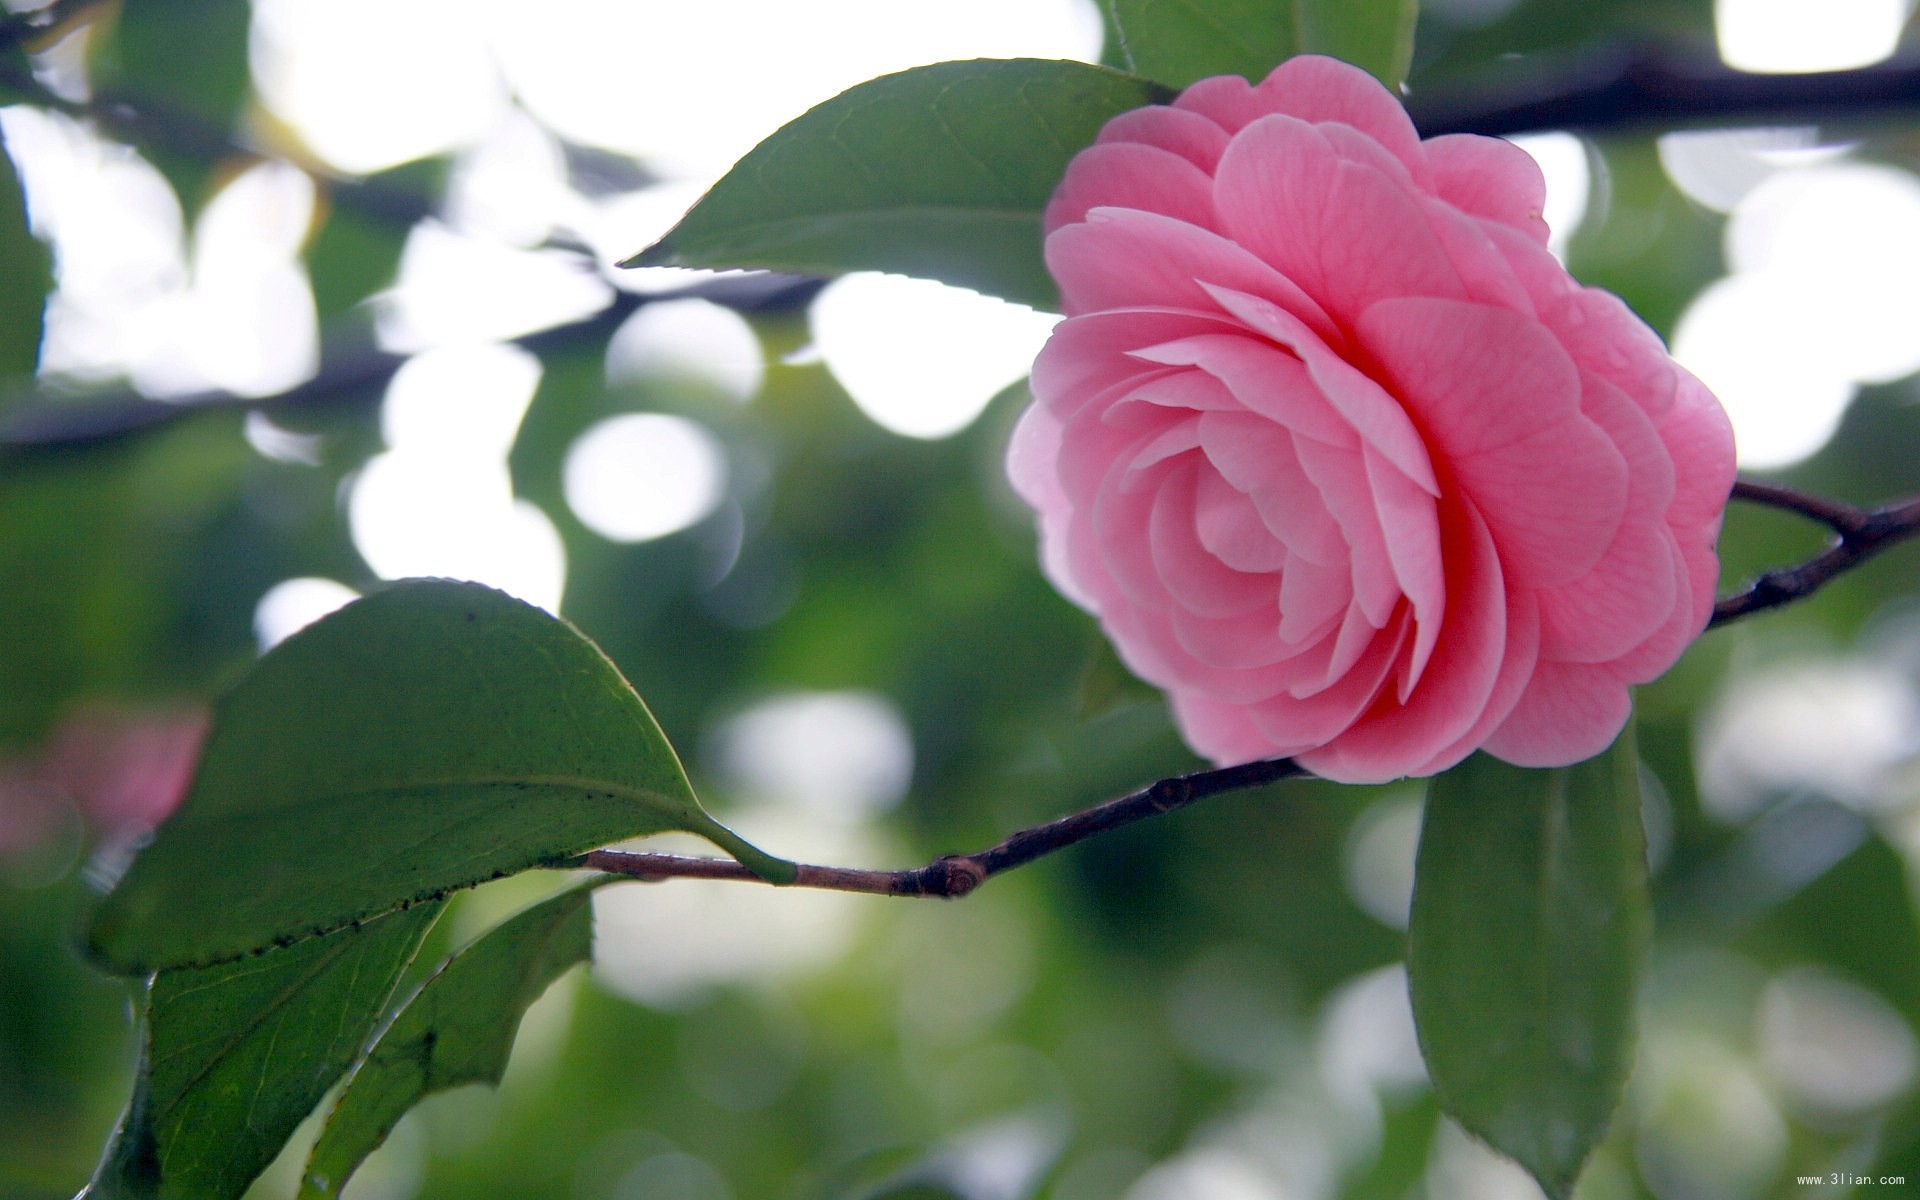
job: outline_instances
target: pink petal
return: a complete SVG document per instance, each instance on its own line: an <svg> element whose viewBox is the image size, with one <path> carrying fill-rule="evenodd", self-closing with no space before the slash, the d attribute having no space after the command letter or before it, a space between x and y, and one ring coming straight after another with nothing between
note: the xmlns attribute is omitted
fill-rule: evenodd
<svg viewBox="0 0 1920 1200"><path fill-rule="evenodd" d="M1274 537L1295 555L1325 566L1337 565L1344 575L1348 553L1346 543L1316 484L1301 466L1294 438L1283 428L1252 414L1208 414L1200 419L1201 448L1225 480L1252 498L1252 503Z"/></svg>
<svg viewBox="0 0 1920 1200"><path fill-rule="evenodd" d="M1353 446L1359 441L1352 425L1333 408L1299 358L1271 344L1244 335L1206 334L1162 344L1137 353L1136 357L1161 365L1193 365L1220 380L1241 405L1289 429L1334 445Z"/></svg>
<svg viewBox="0 0 1920 1200"><path fill-rule="evenodd" d="M1158 374L1129 356L1131 351L1165 340L1223 328L1226 319L1219 315L1126 310L1091 313L1061 321L1036 358L1030 385L1037 402L1069 411L1112 386Z"/></svg>
<svg viewBox="0 0 1920 1200"><path fill-rule="evenodd" d="M1346 609L1337 632L1329 642L1321 643L1327 651L1318 669L1303 666L1311 661L1310 656L1302 655L1298 661L1303 667L1294 673L1287 686L1288 694L1297 699L1309 699L1339 685L1371 650L1377 650L1382 642L1382 630L1391 629L1393 634L1385 639L1398 647L1407 631L1406 621L1393 621L1393 612L1385 622L1375 622L1355 603ZM1390 668L1391 663L1382 665L1379 677L1384 678Z"/></svg>
<svg viewBox="0 0 1920 1200"><path fill-rule="evenodd" d="M1272 740L1254 724L1246 706L1222 702L1200 693L1176 690L1168 695L1172 713L1184 739L1197 753L1219 765L1243 763L1284 753L1275 749Z"/></svg>
<svg viewBox="0 0 1920 1200"><path fill-rule="evenodd" d="M1173 605L1153 560L1152 550L1146 535L1155 501L1155 489L1123 486L1124 472L1108 473L1094 497L1088 513L1098 553L1097 573L1113 581L1128 606L1164 610Z"/></svg>
<svg viewBox="0 0 1920 1200"><path fill-rule="evenodd" d="M1097 135L1096 144L1128 142L1151 146L1179 155L1210 177L1229 141L1229 135L1218 123L1198 113L1169 105L1150 105L1123 113L1107 122Z"/></svg>
<svg viewBox="0 0 1920 1200"><path fill-rule="evenodd" d="M1584 409L1601 426L1628 464L1629 489L1621 526L1594 569L1572 582L1539 592L1543 623L1543 657L1557 661L1610 662L1644 642L1666 622L1678 595L1680 583L1670 551L1671 536L1663 519L1675 490L1673 468L1666 449L1643 411L1615 387L1596 377L1588 377L1584 391Z"/></svg>
<svg viewBox="0 0 1920 1200"><path fill-rule="evenodd" d="M1674 599L1661 624L1640 643L1605 665L1612 676L1623 683L1648 683L1669 670L1704 627L1713 602L1712 577L1708 578L1703 588L1697 584L1697 573L1669 535L1665 540L1670 573L1674 582Z"/></svg>
<svg viewBox="0 0 1920 1200"><path fill-rule="evenodd" d="M1401 103L1374 78L1361 69L1325 56L1303 55L1284 60L1254 91L1259 99L1271 106L1269 111L1287 114L1309 122L1333 122L1353 127L1375 141L1404 164L1414 178L1425 183L1429 169L1418 134Z"/></svg>
<svg viewBox="0 0 1920 1200"><path fill-rule="evenodd" d="M1104 206L1151 211L1207 229L1214 226L1211 176L1177 154L1151 146L1120 142L1092 145L1074 157L1045 210L1044 227L1049 233L1067 224L1082 221L1090 209Z"/></svg>
<svg viewBox="0 0 1920 1200"><path fill-rule="evenodd" d="M1540 626L1536 606L1527 592L1509 594L1504 656L1500 673L1479 718L1452 743L1413 769L1412 774L1427 775L1448 769L1481 747L1487 736L1507 719L1533 676L1538 660Z"/></svg>
<svg viewBox="0 0 1920 1200"><path fill-rule="evenodd" d="M1511 715L1485 740L1484 749L1514 765L1532 767L1564 766L1590 758L1607 748L1617 738L1632 710L1628 689L1601 666L1541 662Z"/></svg>
<svg viewBox="0 0 1920 1200"><path fill-rule="evenodd" d="M1325 566L1295 555L1284 567L1281 574L1279 639L1290 646L1303 645L1332 631L1334 624L1348 608L1352 596L1349 572L1344 565Z"/></svg>
<svg viewBox="0 0 1920 1200"><path fill-rule="evenodd" d="M1252 84L1239 76L1224 75L1203 78L1185 88L1170 107L1205 118L1230 135L1236 133L1250 122L1275 111L1264 97L1257 95Z"/></svg>
<svg viewBox="0 0 1920 1200"><path fill-rule="evenodd" d="M1401 404L1375 381L1338 354L1299 319L1260 298L1224 288L1209 286L1208 290L1228 312L1301 357L1317 390L1359 436L1381 453L1401 472L1432 494L1440 494L1428 450Z"/></svg>
<svg viewBox="0 0 1920 1200"><path fill-rule="evenodd" d="M1405 644L1405 626L1396 626L1392 632L1378 632L1365 647L1365 651L1347 671L1333 677L1330 685L1303 697L1287 695L1256 703L1250 712L1255 726L1272 739L1274 755L1296 755L1306 765L1306 752L1326 745L1351 728L1378 698ZM1329 780L1340 780L1340 776L1329 774Z"/></svg>
<svg viewBox="0 0 1920 1200"><path fill-rule="evenodd" d="M1223 232L1313 295L1340 321L1351 323L1371 303L1385 296L1464 296L1462 285L1422 213L1417 191L1381 171L1343 159L1320 131L1291 117L1263 117L1237 135L1222 158L1213 183L1217 219Z"/></svg>
<svg viewBox="0 0 1920 1200"><path fill-rule="evenodd" d="M1126 390L1118 405L1142 405L1193 412L1243 412L1245 407L1226 385L1207 372L1192 370L1171 370L1144 373ZM1134 351L1130 357L1143 362L1154 362L1167 349L1165 345ZM1192 339L1183 339L1166 345L1181 346Z"/></svg>
<svg viewBox="0 0 1920 1200"><path fill-rule="evenodd" d="M1181 464L1156 492L1146 531L1147 543L1155 570L1168 595L1180 609L1203 618L1228 618L1255 610L1273 611L1275 580L1268 574L1240 572L1225 565L1200 544L1196 527L1196 471L1191 464Z"/></svg>
<svg viewBox="0 0 1920 1200"><path fill-rule="evenodd" d="M1628 482L1626 461L1599 427L1579 412L1578 372L1551 336L1533 321L1499 308L1440 300L1385 300L1368 311L1360 327L1363 341L1459 487L1483 516L1500 548L1504 567L1514 586L1545 587L1568 582L1590 570L1613 539L1625 509Z"/></svg>
<svg viewBox="0 0 1920 1200"><path fill-rule="evenodd" d="M1375 628L1383 627L1402 596L1369 485L1365 463L1360 454L1312 443L1299 447L1303 470L1319 491L1322 503L1335 519L1348 546L1354 602Z"/></svg>
<svg viewBox="0 0 1920 1200"><path fill-rule="evenodd" d="M1508 650L1508 601L1500 561L1489 529L1468 509L1442 522L1444 552L1448 565L1447 627L1420 682L1404 704L1383 695L1362 720L1324 747L1298 757L1314 773L1343 782L1380 782L1416 771L1457 744L1500 698L1500 686Z"/></svg>
<svg viewBox="0 0 1920 1200"><path fill-rule="evenodd" d="M1422 144L1432 173L1435 193L1448 203L1468 213L1513 228L1544 248L1550 232L1543 218L1546 184L1537 162L1521 148L1501 139L1470 135L1450 135L1429 139Z"/></svg>
<svg viewBox="0 0 1920 1200"><path fill-rule="evenodd" d="M1315 328L1333 328L1324 311L1302 290L1245 249L1200 227L1155 214L1126 209L1098 208L1089 212L1084 222L1063 227L1048 236L1044 249L1048 268L1059 285L1068 315L1111 309L1144 308L1186 310L1205 315L1220 311L1206 287L1213 284L1259 296Z"/></svg>
<svg viewBox="0 0 1920 1200"><path fill-rule="evenodd" d="M1400 696L1403 702L1427 665L1440 632L1445 611L1445 583L1439 522L1434 500L1371 450L1364 455L1367 477L1391 565L1400 590L1412 605L1416 636Z"/></svg>
<svg viewBox="0 0 1920 1200"><path fill-rule="evenodd" d="M1203 547L1223 563L1239 572L1277 572L1289 559L1287 548L1266 525L1250 497L1232 486L1214 470L1201 472L1196 484L1195 507L1196 531Z"/></svg>
<svg viewBox="0 0 1920 1200"><path fill-rule="evenodd" d="M1676 366L1677 385L1674 404L1658 424L1658 431L1674 462L1676 480L1674 497L1667 514L1668 523L1683 540L1683 545L1711 545L1716 538L1734 480L1736 463L1734 434L1725 410L1699 380Z"/></svg>
<svg viewBox="0 0 1920 1200"><path fill-rule="evenodd" d="M1428 202L1421 206L1430 228L1462 283L1466 300L1506 308L1529 317L1536 317L1536 307L1530 295L1510 267L1506 258L1495 246L1482 223L1442 203Z"/></svg>
<svg viewBox="0 0 1920 1200"><path fill-rule="evenodd" d="M1167 613L1172 635L1182 653L1211 668L1234 673L1238 677L1245 678L1248 671L1272 666L1296 656L1302 648L1284 644L1273 636L1273 613L1270 605L1227 617L1202 617L1176 608Z"/></svg>
<svg viewBox="0 0 1920 1200"><path fill-rule="evenodd" d="M1543 656L1556 662L1609 663L1632 650L1660 630L1673 612L1680 582L1670 550L1672 537L1663 526L1648 527L1626 524L1594 569L1573 583L1539 592L1543 629Z"/></svg>
<svg viewBox="0 0 1920 1200"><path fill-rule="evenodd" d="M1283 685L1288 668L1285 663L1222 667L1190 650L1182 636L1193 637L1205 623L1187 614L1120 605L1102 609L1101 622L1120 657L1137 676L1172 692L1184 691L1207 695L1227 704L1248 705L1273 695ZM1251 621L1230 619L1216 623L1214 634L1224 638L1255 627ZM1230 648L1218 645L1206 648L1213 659L1243 657L1221 653ZM1272 647L1270 636L1251 645Z"/></svg>
<svg viewBox="0 0 1920 1200"><path fill-rule="evenodd" d="M1305 696L1277 696L1253 704L1249 710L1253 721L1271 740L1271 754L1301 754L1334 739L1355 722L1379 696L1404 643L1404 625L1392 632L1377 632L1363 648L1365 652L1344 671L1334 676L1330 685Z"/></svg>

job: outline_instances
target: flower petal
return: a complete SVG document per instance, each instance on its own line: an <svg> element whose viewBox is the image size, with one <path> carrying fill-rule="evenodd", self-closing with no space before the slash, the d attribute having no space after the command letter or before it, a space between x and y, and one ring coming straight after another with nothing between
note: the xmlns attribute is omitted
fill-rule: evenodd
<svg viewBox="0 0 1920 1200"><path fill-rule="evenodd" d="M1206 287L1211 283L1260 297L1314 329L1332 333L1333 325L1323 308L1296 285L1247 250L1200 227L1157 214L1118 208L1095 208L1082 223L1065 226L1047 237L1045 252L1048 268L1061 287L1063 306L1069 316L1106 309L1183 309L1206 315L1220 311Z"/></svg>
<svg viewBox="0 0 1920 1200"><path fill-rule="evenodd" d="M1626 509L1628 465L1599 426L1579 412L1580 381L1570 358L1537 323L1503 309L1443 300L1395 299L1373 306L1362 321L1361 339L1460 488L1484 517L1500 549L1504 568L1515 586L1544 587L1569 582L1591 569L1612 540Z"/></svg>
<svg viewBox="0 0 1920 1200"><path fill-rule="evenodd" d="M1206 229L1214 226L1211 176L1177 154L1156 147L1127 142L1096 144L1075 156L1044 212L1044 228L1050 231L1084 219L1093 207L1120 207L1157 213Z"/></svg>
<svg viewBox="0 0 1920 1200"><path fill-rule="evenodd" d="M1350 324L1372 303L1386 296L1464 297L1461 282L1422 214L1418 194L1380 170L1345 159L1318 129L1289 116L1268 116L1240 131L1222 157L1214 182L1215 205L1220 230L1318 299L1337 320ZM1225 279L1209 281L1234 286Z"/></svg>

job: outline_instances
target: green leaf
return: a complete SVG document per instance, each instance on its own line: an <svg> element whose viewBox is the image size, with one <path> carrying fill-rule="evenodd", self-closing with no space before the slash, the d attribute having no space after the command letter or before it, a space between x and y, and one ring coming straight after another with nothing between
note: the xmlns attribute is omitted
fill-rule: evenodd
<svg viewBox="0 0 1920 1200"><path fill-rule="evenodd" d="M768 269L816 275L873 269L931 278L1045 309L1057 308L1057 296L1041 257L1043 209L1074 153L1091 143L1104 121L1123 111L1169 100L1173 94L1155 83L1077 61L1019 60L951 61L869 80L816 107L774 133L742 159L664 238L621 265Z"/></svg>
<svg viewBox="0 0 1920 1200"><path fill-rule="evenodd" d="M510 919L447 961L405 1005L355 1067L311 1154L299 1193L300 1200L339 1195L349 1177L413 1105L428 1094L472 1083L497 1084L503 1075L522 1014L571 965L590 960L592 932L589 887L569 890Z"/></svg>
<svg viewBox="0 0 1920 1200"><path fill-rule="evenodd" d="M1295 0L1300 19L1298 53L1322 53L1359 66L1396 92L1404 81L1411 61L1419 0Z"/></svg>
<svg viewBox="0 0 1920 1200"><path fill-rule="evenodd" d="M1391 89L1403 82L1411 55L1418 0L1108 0L1124 59L1140 74L1181 88L1207 76L1232 74L1259 81L1284 59L1302 53L1326 54L1362 66Z"/></svg>
<svg viewBox="0 0 1920 1200"><path fill-rule="evenodd" d="M1124 59L1136 73L1182 88L1201 78L1229 73L1258 81L1284 59L1298 52L1297 23L1292 0L1110 0L1109 5Z"/></svg>
<svg viewBox="0 0 1920 1200"><path fill-rule="evenodd" d="M403 583L342 609L275 647L221 706L188 797L98 908L90 943L103 962L128 973L218 962L266 945L318 935L381 912L642 834L684 829L707 838L774 883L791 881L793 866L750 847L700 809L678 758L638 696L599 650L569 625L511 597L475 584L425 579Z"/></svg>
<svg viewBox="0 0 1920 1200"><path fill-rule="evenodd" d="M4 133L0 131L0 262L6 265L0 277L0 379L29 378L36 372L42 336L46 297L52 286L50 251L30 231L25 195L15 167L6 150Z"/></svg>
<svg viewBox="0 0 1920 1200"><path fill-rule="evenodd" d="M93 45L98 82L117 101L122 100L161 119L189 122L213 136L238 127L251 84L248 44L253 6L246 0L136 0L116 6L113 20L95 23L102 35ZM190 150L168 144L167 139L148 139L141 150L170 181L190 214L198 210L225 175L229 163L203 139Z"/></svg>
<svg viewBox="0 0 1920 1200"><path fill-rule="evenodd" d="M85 1198L91 1200L138 1198L213 1200L240 1196L283 1147L288 1137L361 1051L441 906L434 902L319 938L215 966L161 972L148 991L145 1052L135 1094Z"/></svg>
<svg viewBox="0 0 1920 1200"><path fill-rule="evenodd" d="M1629 734L1593 760L1555 770L1526 770L1478 755L1432 782L1419 843L1408 964L1414 1015L1427 1068L1443 1105L1465 1128L1526 1167L1551 1197L1565 1198L1620 1100L1634 1052L1634 1003L1651 927L1634 742Z"/></svg>

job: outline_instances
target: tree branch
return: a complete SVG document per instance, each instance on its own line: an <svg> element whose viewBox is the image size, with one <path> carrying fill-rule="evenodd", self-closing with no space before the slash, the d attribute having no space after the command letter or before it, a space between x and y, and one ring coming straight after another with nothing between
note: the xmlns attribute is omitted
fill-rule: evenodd
<svg viewBox="0 0 1920 1200"><path fill-rule="evenodd" d="M897 871L867 870L800 864L794 887L897 896L957 898L967 895L990 877L1067 848L1096 835L1187 806L1215 795L1309 774L1291 759L1281 758L1197 772L1161 780L1125 796L1015 834L992 847L969 854L944 856L922 867ZM722 859L598 850L555 865L590 868L652 882L676 877L764 882L737 862Z"/></svg>
<svg viewBox="0 0 1920 1200"><path fill-rule="evenodd" d="M1839 575L1896 544L1920 533L1920 496L1869 509L1813 496L1777 485L1740 481L1734 485L1733 498L1793 512L1828 527L1836 535L1822 553L1800 564L1766 572L1717 602L1708 628L1714 628L1750 614L1779 607L1811 594Z"/></svg>
<svg viewBox="0 0 1920 1200"><path fill-rule="evenodd" d="M1039 826L1019 831L993 847L967 854L944 856L922 867L889 871L800 864L792 887L892 896L959 898L970 893L991 877L1067 848L1096 835L1187 806L1214 795L1311 774L1292 759L1283 757L1163 779L1122 797ZM1716 604L1709 628L1804 597L1847 570L1896 543L1920 533L1920 496L1869 510L1770 484L1737 480L1731 497L1793 512L1830 527L1837 536L1828 550L1803 564L1766 573ZM649 882L681 877L765 883L737 861L717 858L596 850L554 865L592 869Z"/></svg>
<svg viewBox="0 0 1920 1200"><path fill-rule="evenodd" d="M409 355L382 350L374 344L370 331L358 329L334 330L324 342L317 375L285 391L252 399L217 390L163 400L148 398L130 386L68 397L39 392L13 409L0 403L0 464L14 455L107 442L207 410L236 409L272 413L377 399ZM805 277L757 273L716 277L673 290L646 294L616 293L608 306L587 317L521 336L511 342L541 356L606 340L632 313L650 303L697 297L744 313L784 311L805 306L826 281Z"/></svg>
<svg viewBox="0 0 1920 1200"><path fill-rule="evenodd" d="M1572 57L1534 60L1508 79L1478 81L1470 88L1410 97L1409 110L1423 136L1448 133L1509 135L1557 129L1591 133L1707 125L1804 124L1835 120L1854 121L1920 109L1920 57L1907 55L1855 70L1793 74L1757 74L1730 69L1713 57L1684 54L1645 45L1592 47Z"/></svg>

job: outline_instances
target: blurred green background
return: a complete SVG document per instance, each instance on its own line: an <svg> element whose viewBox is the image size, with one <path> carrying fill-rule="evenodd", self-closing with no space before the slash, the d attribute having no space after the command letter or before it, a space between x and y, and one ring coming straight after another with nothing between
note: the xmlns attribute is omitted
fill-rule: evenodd
<svg viewBox="0 0 1920 1200"><path fill-rule="evenodd" d="M57 7L67 23L6 48L0 129L25 181L36 239L0 228L0 292L31 315L52 244L55 291L36 384L31 339L0 348L12 376L0 422L0 1198L68 1197L84 1183L131 1084L135 1042L126 987L91 970L72 949L92 880L177 782L203 706L300 612L402 573L471 573L559 607L635 681L719 815L774 852L842 865L915 865L1194 767L1163 710L1038 573L1029 523L1001 479L1000 454L1023 395L968 378L956 417L867 398L859 350L841 355L814 286L614 272L753 136L865 74L946 56L1100 52L1092 5L1006 5L913 20L850 0L779 11L715 0L705 26L664 4L505 6L130 1ZM1284 783L1106 836L949 905L682 882L601 891L596 968L565 977L528 1016L504 1087L437 1096L408 1118L347 1192L350 1197L1279 1200L1533 1197L1534 1186L1440 1118L1415 1049L1400 963L1420 790ZM1630 1097L1579 1194L1677 1200L1897 1193L1920 1185L1920 620L1911 547L1845 577L1810 602L1711 633L1639 703L1659 927ZM1887 123L1658 140L1648 133L1529 144L1548 163L1573 273L1621 294L1729 399L1755 471L1860 503L1918 491L1920 139ZM1739 57L1740 5L1454 0L1423 12L1412 95L1461 94L1645 42ZM1818 533L1778 514L1735 508L1723 543L1726 584L1817 549ZM908 366L932 386L989 352L971 328L883 295L868 322L897 309L930 342ZM437 937L461 939L561 881L528 877L481 889ZM1893 50L1906 6L1859 2L1775 30L1803 48L1855 7ZM1832 1173L1905 1176L1905 1186L1802 1185ZM765 64L818 59L836 69L780 84ZM650 516L610 525L594 488ZM290 1168L254 1190L289 1195ZM701 117L706 141L667 138Z"/></svg>

